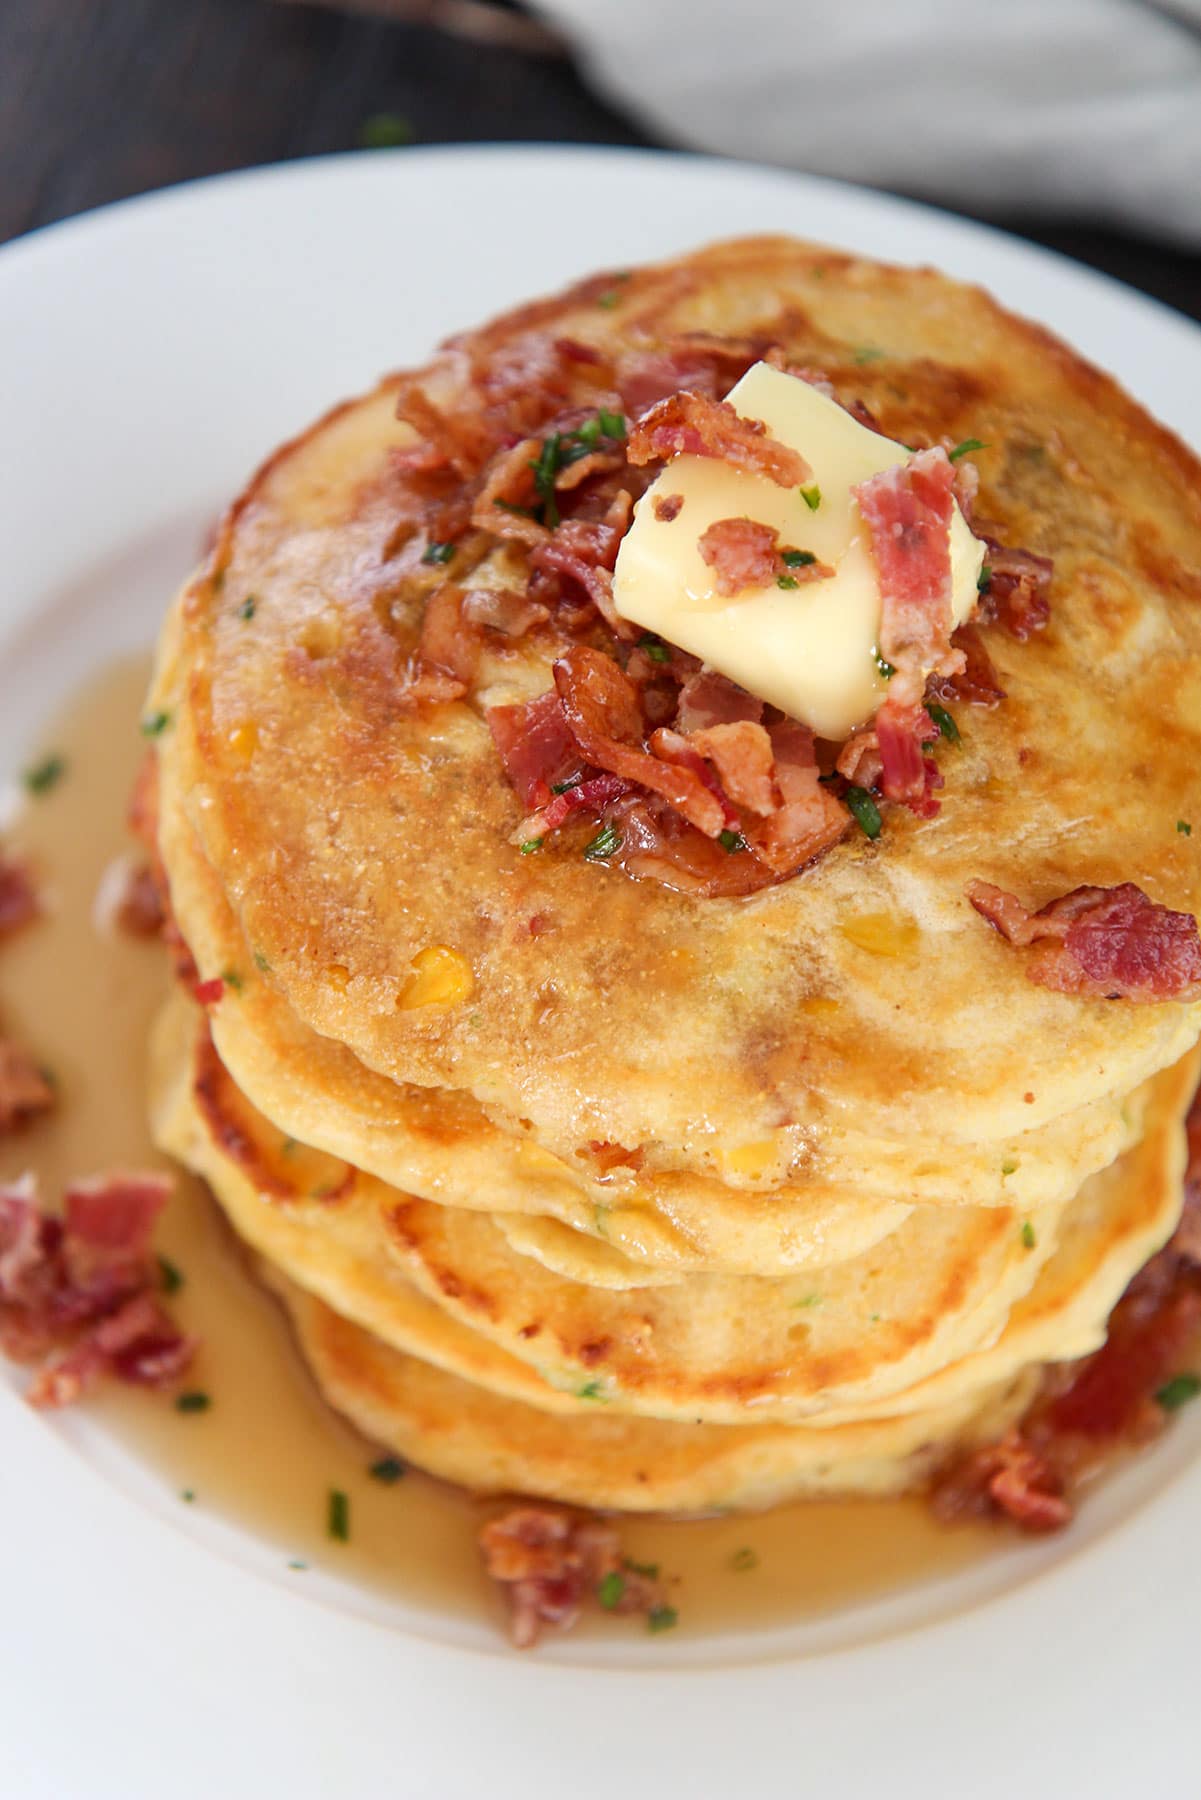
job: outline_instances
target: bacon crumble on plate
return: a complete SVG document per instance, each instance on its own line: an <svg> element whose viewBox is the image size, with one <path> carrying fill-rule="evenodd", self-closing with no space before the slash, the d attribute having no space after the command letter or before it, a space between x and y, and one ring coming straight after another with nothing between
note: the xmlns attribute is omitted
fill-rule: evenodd
<svg viewBox="0 0 1201 1800"><path fill-rule="evenodd" d="M71 1184L64 1195L61 1219L39 1206L32 1178L0 1189L0 1351L17 1362L40 1365L27 1397L37 1407L58 1407L72 1402L108 1374L130 1383L157 1388L171 1386L189 1365L197 1344L182 1334L161 1303L162 1270L150 1247L154 1226L173 1185L169 1177L155 1173L114 1173Z"/></svg>
<svg viewBox="0 0 1201 1800"><path fill-rule="evenodd" d="M667 1605L657 1571L633 1564L622 1555L618 1531L596 1518L575 1515L546 1505L521 1505L486 1523L478 1533L487 1574L502 1588L510 1608L510 1632L515 1647L530 1648L538 1641L543 1625L566 1631L576 1623L585 1604L592 1602L608 1612L644 1615L653 1630L675 1624L675 1610Z"/></svg>
<svg viewBox="0 0 1201 1800"><path fill-rule="evenodd" d="M0 850L0 939L6 938L39 917L42 911L42 903L31 869L25 861Z"/></svg>
<svg viewBox="0 0 1201 1800"><path fill-rule="evenodd" d="M966 890L971 904L1010 945L1036 947L1025 968L1031 982L1065 993L1149 1003L1171 1000L1186 1001L1201 998L1201 938L1194 916L1155 904L1136 884L1124 883L1114 887L1081 886L1033 911L1003 889L977 879Z"/></svg>

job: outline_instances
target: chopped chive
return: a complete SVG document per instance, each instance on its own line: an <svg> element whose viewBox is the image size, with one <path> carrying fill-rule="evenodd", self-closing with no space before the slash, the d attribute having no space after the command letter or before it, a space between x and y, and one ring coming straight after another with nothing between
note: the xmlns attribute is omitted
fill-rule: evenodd
<svg viewBox="0 0 1201 1800"><path fill-rule="evenodd" d="M610 310L619 305L621 295L612 289L597 297L596 304L603 309Z"/></svg>
<svg viewBox="0 0 1201 1800"><path fill-rule="evenodd" d="M422 564L433 565L443 565L449 562L454 554L456 546L453 541L432 541L427 546L421 558Z"/></svg>
<svg viewBox="0 0 1201 1800"><path fill-rule="evenodd" d="M1034 1228L1030 1220L1024 1220L1021 1229L1021 1240L1025 1249L1032 1250L1036 1245L1037 1240Z"/></svg>
<svg viewBox="0 0 1201 1800"><path fill-rule="evenodd" d="M525 855L529 855L535 853L542 847L544 840L542 836L539 836L523 841L520 846L520 854Z"/></svg>
<svg viewBox="0 0 1201 1800"><path fill-rule="evenodd" d="M735 1551L729 1558L729 1568L735 1572L745 1572L753 1570L758 1566L759 1560L757 1552L749 1546L744 1546Z"/></svg>
<svg viewBox="0 0 1201 1800"><path fill-rule="evenodd" d="M188 1489L181 1490L180 1498L186 1503L190 1504L194 1503L195 1497L194 1490Z"/></svg>
<svg viewBox="0 0 1201 1800"><path fill-rule="evenodd" d="M658 1579L660 1572L660 1565L656 1563L640 1563L626 1556L623 1560L623 1566L631 1572L652 1580Z"/></svg>
<svg viewBox="0 0 1201 1800"><path fill-rule="evenodd" d="M28 792L33 795L43 795L56 786L65 774L67 765L65 760L61 755L51 754L23 773L23 783Z"/></svg>
<svg viewBox="0 0 1201 1800"><path fill-rule="evenodd" d="M495 497L492 502L494 506L511 514L532 519L537 518L535 509L523 506L500 497Z"/></svg>
<svg viewBox="0 0 1201 1800"><path fill-rule="evenodd" d="M261 973L269 973L271 969L271 964L267 958L261 950L256 949L253 953L253 959L257 970Z"/></svg>
<svg viewBox="0 0 1201 1800"><path fill-rule="evenodd" d="M298 1559L291 1559L288 1563L288 1568L292 1570L302 1571L307 1570L309 1565L305 1561Z"/></svg>
<svg viewBox="0 0 1201 1800"><path fill-rule="evenodd" d="M415 134L413 125L407 117L395 111L384 111L370 115L364 120L359 129L358 136L359 147L365 149L377 149L406 146L413 142Z"/></svg>
<svg viewBox="0 0 1201 1800"><path fill-rule="evenodd" d="M159 1254L156 1259L160 1275L160 1285L164 1293L170 1295L178 1292L184 1283L184 1277L178 1266L165 1256Z"/></svg>
<svg viewBox="0 0 1201 1800"><path fill-rule="evenodd" d="M1201 1393L1201 1377L1194 1373L1182 1373L1171 1379L1154 1394L1155 1401L1165 1411L1175 1411Z"/></svg>
<svg viewBox="0 0 1201 1800"><path fill-rule="evenodd" d="M603 1609L612 1610L618 1605L625 1591L626 1584L625 1577L618 1571L614 1570L606 1574L597 1586L597 1599Z"/></svg>
<svg viewBox="0 0 1201 1800"><path fill-rule="evenodd" d="M159 735L166 729L170 722L170 714L165 711L158 711L142 718L140 722L140 729L143 736L150 737L155 737Z"/></svg>
<svg viewBox="0 0 1201 1800"><path fill-rule="evenodd" d="M807 507L812 511L816 511L821 506L821 490L818 484L814 483L800 488L800 494Z"/></svg>
<svg viewBox="0 0 1201 1800"><path fill-rule="evenodd" d="M652 661L659 663L667 663L671 661L672 651L653 634L648 633L639 640L637 647L643 650Z"/></svg>
<svg viewBox="0 0 1201 1800"><path fill-rule="evenodd" d="M948 452L948 460L953 463L964 456L989 447L986 443L978 439L970 438L961 442Z"/></svg>
<svg viewBox="0 0 1201 1800"><path fill-rule="evenodd" d="M606 826L600 830L586 846L583 853L585 858L590 861L602 861L612 856L621 847L623 840L621 835L613 826Z"/></svg>
<svg viewBox="0 0 1201 1800"><path fill-rule="evenodd" d="M844 797L851 812L864 833L869 839L874 840L879 837L882 829L882 821L880 812L870 793L861 787L854 785L849 785Z"/></svg>
<svg viewBox="0 0 1201 1800"><path fill-rule="evenodd" d="M892 678L895 673L895 666L890 663L877 651L874 656L878 673L886 681Z"/></svg>
<svg viewBox="0 0 1201 1800"><path fill-rule="evenodd" d="M882 358L885 353L882 349L868 346L864 346L856 349L853 354L853 359L856 365L865 366Z"/></svg>
<svg viewBox="0 0 1201 1800"><path fill-rule="evenodd" d="M553 530L560 522L555 496L554 477L561 464L562 434L553 431L543 442L538 457L528 462L534 476L535 487L542 502L543 523Z"/></svg>
<svg viewBox="0 0 1201 1800"><path fill-rule="evenodd" d="M576 1398L605 1403L606 1398L601 1389L600 1380L594 1379L576 1390Z"/></svg>
<svg viewBox="0 0 1201 1800"><path fill-rule="evenodd" d="M374 1479L385 1485L393 1485L403 1478L406 1473L406 1464L400 1459L392 1454L381 1458L369 1466L368 1473Z"/></svg>
<svg viewBox="0 0 1201 1800"><path fill-rule="evenodd" d="M191 1390L183 1392L177 1396L174 1403L177 1411L188 1414L207 1411L211 1405L211 1397L204 1391Z"/></svg>
<svg viewBox="0 0 1201 1800"><path fill-rule="evenodd" d="M239 992L244 988L244 981L242 975L235 969L227 969L221 973L220 980L232 991Z"/></svg>
<svg viewBox="0 0 1201 1800"><path fill-rule="evenodd" d="M552 785L552 794L560 795L580 785L583 779L582 773L571 776L566 781Z"/></svg>
<svg viewBox="0 0 1201 1800"><path fill-rule="evenodd" d="M678 1610L670 1605L660 1605L653 1608L647 1616L648 1631L656 1633L675 1627L678 1622Z"/></svg>
<svg viewBox="0 0 1201 1800"><path fill-rule="evenodd" d="M1001 1165L1001 1172L1003 1176L1007 1177L1017 1172L1018 1167L1018 1163L1016 1159L1005 1159Z"/></svg>
<svg viewBox="0 0 1201 1800"><path fill-rule="evenodd" d="M608 438L615 440L623 440L627 434L627 425L625 416L621 413L614 412L603 408L598 411L597 420L601 433Z"/></svg>
<svg viewBox="0 0 1201 1800"><path fill-rule="evenodd" d="M812 1292L792 1303L795 1309L806 1309L815 1307L821 1304L822 1295L817 1292Z"/></svg>
<svg viewBox="0 0 1201 1800"><path fill-rule="evenodd" d="M1187 837L1191 836L1192 827L1190 822L1181 819L1176 822L1176 829L1179 834Z"/></svg>
<svg viewBox="0 0 1201 1800"><path fill-rule="evenodd" d="M815 553L807 550L789 548L781 551L781 561L788 567L802 567L814 565L817 560Z"/></svg>
<svg viewBox="0 0 1201 1800"><path fill-rule="evenodd" d="M938 727L941 736L949 743L959 744L961 740L960 731L952 715L938 703L931 702L926 704L925 709L932 722Z"/></svg>
<svg viewBox="0 0 1201 1800"><path fill-rule="evenodd" d="M796 578L790 575L781 575L777 577L776 584L779 589L786 590L796 590L800 585Z"/></svg>
<svg viewBox="0 0 1201 1800"><path fill-rule="evenodd" d="M248 622L254 618L258 603L256 595L250 594L243 601L238 609L238 615L241 620Z"/></svg>
<svg viewBox="0 0 1201 1800"><path fill-rule="evenodd" d="M735 854L745 851L747 847L747 841L741 834L729 829L725 829L718 834L718 841L728 853Z"/></svg>
<svg viewBox="0 0 1201 1800"><path fill-rule="evenodd" d="M573 435L589 452L595 448L601 435L601 425L599 415L584 421Z"/></svg>
<svg viewBox="0 0 1201 1800"><path fill-rule="evenodd" d="M343 1490L331 1489L328 1495L327 1518L327 1534L333 1540L345 1543L349 1541L350 1533L350 1498Z"/></svg>
<svg viewBox="0 0 1201 1800"><path fill-rule="evenodd" d="M992 571L989 565L983 564L977 578L977 589L980 594L988 593L991 583Z"/></svg>

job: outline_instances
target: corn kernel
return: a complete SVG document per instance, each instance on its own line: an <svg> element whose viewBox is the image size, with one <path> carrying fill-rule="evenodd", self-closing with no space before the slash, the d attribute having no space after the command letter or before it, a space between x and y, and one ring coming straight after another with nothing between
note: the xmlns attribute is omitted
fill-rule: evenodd
<svg viewBox="0 0 1201 1800"><path fill-rule="evenodd" d="M327 984L338 992L346 992L349 983L350 973L346 965L336 963L326 967L325 976Z"/></svg>
<svg viewBox="0 0 1201 1800"><path fill-rule="evenodd" d="M919 938L919 931L915 922L887 913L865 913L844 919L840 925L841 932L853 945L871 954L888 957L900 956L915 947Z"/></svg>
<svg viewBox="0 0 1201 1800"><path fill-rule="evenodd" d="M776 1163L779 1147L774 1139L766 1139L744 1143L724 1153L724 1161L728 1172L753 1178L761 1177Z"/></svg>
<svg viewBox="0 0 1201 1800"><path fill-rule="evenodd" d="M828 996L812 995L807 997L799 1003L799 1011L813 1018L826 1018L836 1016L840 1010L839 1003Z"/></svg>
<svg viewBox="0 0 1201 1800"><path fill-rule="evenodd" d="M244 721L231 728L228 734L228 742L230 749L236 758L244 763L249 762L258 744L259 738L257 725L252 721Z"/></svg>
<svg viewBox="0 0 1201 1800"><path fill-rule="evenodd" d="M473 971L467 958L452 948L436 944L423 950L412 960L412 972L397 1000L398 1009L406 1010L429 1006L447 1006L460 1004L470 998L475 988Z"/></svg>

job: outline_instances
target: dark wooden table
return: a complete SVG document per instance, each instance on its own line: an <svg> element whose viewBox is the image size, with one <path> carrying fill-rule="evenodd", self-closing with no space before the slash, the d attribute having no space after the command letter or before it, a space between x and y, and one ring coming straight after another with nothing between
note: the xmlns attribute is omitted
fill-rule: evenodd
<svg viewBox="0 0 1201 1800"><path fill-rule="evenodd" d="M589 94L568 62L470 44L423 27L395 24L269 0L0 0L0 241L104 202L181 180L250 165L356 147L370 119L406 122L417 142L530 140L630 144L653 142L633 124ZM1009 217L993 221L1101 268L1201 319L1201 256L1086 225L1052 225Z"/></svg>

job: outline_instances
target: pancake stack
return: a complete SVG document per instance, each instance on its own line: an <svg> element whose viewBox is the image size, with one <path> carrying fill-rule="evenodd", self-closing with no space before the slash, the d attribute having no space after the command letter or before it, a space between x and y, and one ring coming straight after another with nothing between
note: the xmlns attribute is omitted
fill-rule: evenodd
<svg viewBox="0 0 1201 1800"><path fill-rule="evenodd" d="M797 1495L901 1492L1021 1418L1047 1367L1098 1348L1113 1304L1181 1215L1185 1116L1197 1083L1201 1005L1081 998L1032 983L1023 951L991 931L964 894L979 879L1039 904L1080 885L1137 881L1159 903L1196 912L1201 872L1182 819L1201 818L1201 469L1106 379L972 288L783 240L754 240L589 283L458 340L417 376L393 377L286 446L256 475L167 619L150 707L156 721L153 832L184 975L155 1034L152 1111L157 1141L203 1178L289 1312L322 1392L379 1442L454 1482L604 1507L678 1511L767 1505ZM745 367L768 348L815 372L902 442L977 439L989 533L1055 558L1052 622L1034 638L986 633L1005 701L962 709L936 819L890 809L878 840L855 831L814 865L749 895L704 897L583 855L596 821L527 852L512 841L524 812L499 760L487 714L547 691L569 627L546 605L523 630L480 629L468 674L443 650L444 690L412 678L448 594L534 595L526 543L482 529L465 466L430 475L413 395L466 446L483 390L534 435L567 407L633 406L631 366Z"/></svg>

